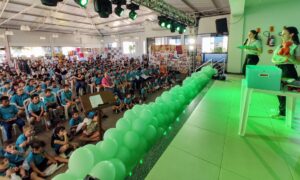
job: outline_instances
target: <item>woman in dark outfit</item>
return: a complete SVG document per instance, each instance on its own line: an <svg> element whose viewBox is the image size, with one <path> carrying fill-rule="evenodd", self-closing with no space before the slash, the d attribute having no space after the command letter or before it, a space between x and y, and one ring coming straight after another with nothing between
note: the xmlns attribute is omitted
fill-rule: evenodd
<svg viewBox="0 0 300 180"><path fill-rule="evenodd" d="M299 44L300 44L298 36L299 33L296 27L284 27L282 31L282 44L276 48L276 49L273 54L272 61L276 66L282 70L282 78L289 78L298 79L298 75L295 66L296 64L300 64L300 48ZM287 97L282 96L278 96L279 104L279 115L276 115L276 117L280 117L285 116L286 98Z"/></svg>
<svg viewBox="0 0 300 180"><path fill-rule="evenodd" d="M262 52L262 45L261 40L259 40L258 36L258 32L254 30L251 30L248 35L248 39L247 39L244 44L244 48L246 51L246 55L247 53L245 60L242 71L243 75L245 75L246 71L246 66L249 65L254 65L258 64L259 60L259 56Z"/></svg>

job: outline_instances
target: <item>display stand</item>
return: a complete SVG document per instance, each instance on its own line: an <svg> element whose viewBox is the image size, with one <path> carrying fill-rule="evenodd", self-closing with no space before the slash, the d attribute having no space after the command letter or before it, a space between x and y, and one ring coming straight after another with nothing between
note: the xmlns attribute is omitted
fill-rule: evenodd
<svg viewBox="0 0 300 180"><path fill-rule="evenodd" d="M99 128L100 140L102 140L104 132L104 130L102 127L102 117L103 113L102 110L103 108L111 106L114 102L114 95L112 92L108 91L101 91L103 92L99 92L91 94L87 94L79 97L84 113L87 113L91 111L97 111L98 113L98 120Z"/></svg>
<svg viewBox="0 0 300 180"><path fill-rule="evenodd" d="M247 84L246 80L242 80L241 93L240 115L240 122L238 134L241 136L245 135L247 125L249 108L251 99L251 96L254 91L269 94L277 95L286 97L286 112L285 123L287 127L292 128L292 122L294 119L295 103L297 98L300 99L300 94L296 92L284 91L276 91L259 89L249 88Z"/></svg>

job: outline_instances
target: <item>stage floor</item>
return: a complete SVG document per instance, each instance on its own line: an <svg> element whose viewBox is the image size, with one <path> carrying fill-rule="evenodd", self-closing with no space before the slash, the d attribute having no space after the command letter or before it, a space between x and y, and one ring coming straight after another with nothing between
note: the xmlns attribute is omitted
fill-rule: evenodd
<svg viewBox="0 0 300 180"><path fill-rule="evenodd" d="M271 115L276 114L278 105L276 96L259 93L255 92L252 96L252 101L250 107L248 124L245 137L238 137L240 95L241 77L237 76L229 76L228 81L215 81L204 97L168 147L147 176L146 180L213 180L217 179L228 180L241 180L245 179L262 180L271 180L275 179L282 180L300 180L300 130L296 130L287 128L283 119L272 119ZM300 114L300 108L296 113Z"/></svg>

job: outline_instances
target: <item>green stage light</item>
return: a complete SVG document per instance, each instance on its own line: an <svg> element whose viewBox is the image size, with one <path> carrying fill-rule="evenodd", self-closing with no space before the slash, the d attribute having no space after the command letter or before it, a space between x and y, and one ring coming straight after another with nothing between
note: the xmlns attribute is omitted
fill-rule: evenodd
<svg viewBox="0 0 300 180"><path fill-rule="evenodd" d="M124 14L124 10L121 6L117 6L114 11L116 15L118 15L120 17Z"/></svg>
<svg viewBox="0 0 300 180"><path fill-rule="evenodd" d="M169 29L171 29L171 25L172 26L170 22L167 22L166 27Z"/></svg>
<svg viewBox="0 0 300 180"><path fill-rule="evenodd" d="M64 0L41 0L41 2L43 5L50 6L57 6L58 2L62 2Z"/></svg>
<svg viewBox="0 0 300 180"><path fill-rule="evenodd" d="M136 14L135 10L131 10L129 14L129 18L133 20L135 20L137 17L137 12Z"/></svg>
<svg viewBox="0 0 300 180"><path fill-rule="evenodd" d="M76 3L81 6L81 7L86 8L87 4L88 4L88 0L74 0L75 2Z"/></svg>

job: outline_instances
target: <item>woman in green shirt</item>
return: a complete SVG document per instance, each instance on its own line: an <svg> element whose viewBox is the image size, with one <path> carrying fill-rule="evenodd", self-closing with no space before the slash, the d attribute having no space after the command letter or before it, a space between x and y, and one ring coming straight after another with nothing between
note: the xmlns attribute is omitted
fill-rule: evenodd
<svg viewBox="0 0 300 180"><path fill-rule="evenodd" d="M246 56L242 71L243 75L245 75L246 71L246 66L249 65L254 65L258 64L259 60L259 56L262 52L262 45L261 41L258 37L258 32L255 30L251 30L248 35L248 39L246 40L244 44L244 48L246 52Z"/></svg>
<svg viewBox="0 0 300 180"><path fill-rule="evenodd" d="M284 27L281 34L282 36L282 44L278 46L275 50L273 54L272 61L276 66L282 70L282 78L289 78L298 79L298 76L297 71L295 67L296 64L300 64L300 48L299 44L300 44L298 36L299 33L296 27ZM281 116L285 116L286 97L282 96L278 96L279 104L279 115L275 115L279 117Z"/></svg>

